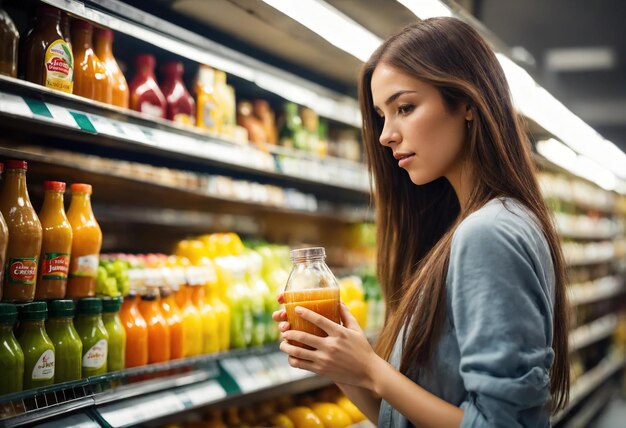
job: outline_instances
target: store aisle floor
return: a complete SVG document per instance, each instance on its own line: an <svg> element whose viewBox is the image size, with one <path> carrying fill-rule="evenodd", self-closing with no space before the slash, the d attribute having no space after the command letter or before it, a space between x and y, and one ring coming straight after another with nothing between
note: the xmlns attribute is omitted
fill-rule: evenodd
<svg viewBox="0 0 626 428"><path fill-rule="evenodd" d="M589 426L589 428L618 428L626 426L626 401L622 398L618 396L613 396L611 400L594 421Z"/></svg>

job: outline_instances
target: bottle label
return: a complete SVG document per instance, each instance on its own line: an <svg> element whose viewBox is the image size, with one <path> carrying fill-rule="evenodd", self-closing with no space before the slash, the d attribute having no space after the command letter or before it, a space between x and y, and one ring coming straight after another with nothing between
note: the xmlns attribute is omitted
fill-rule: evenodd
<svg viewBox="0 0 626 428"><path fill-rule="evenodd" d="M87 368L93 368L95 369L103 367L107 360L107 353L108 345L107 340L101 339L95 344L86 352L84 353L82 361L82 367Z"/></svg>
<svg viewBox="0 0 626 428"><path fill-rule="evenodd" d="M6 271L8 283L17 284L33 285L36 282L38 258L11 258L8 262Z"/></svg>
<svg viewBox="0 0 626 428"><path fill-rule="evenodd" d="M70 47L64 40L58 39L49 45L46 51L44 62L45 68L45 86L54 89L69 93L73 92L74 75L73 68L73 55Z"/></svg>
<svg viewBox="0 0 626 428"><path fill-rule="evenodd" d="M74 258L74 263L72 266L72 270L70 273L71 277L97 277L97 272L99 260L99 256L96 254L91 255L87 255Z"/></svg>
<svg viewBox="0 0 626 428"><path fill-rule="evenodd" d="M158 106L146 101L145 101L140 104L140 108L139 111L147 114L154 117L159 117L159 118L163 117L163 109L159 106Z"/></svg>
<svg viewBox="0 0 626 428"><path fill-rule="evenodd" d="M55 355L53 350L46 350L39 358L37 362L34 366L32 372L32 380L48 380L53 378L55 371Z"/></svg>
<svg viewBox="0 0 626 428"><path fill-rule="evenodd" d="M42 279L49 280L67 280L70 260L70 255L66 253L45 253L42 262Z"/></svg>

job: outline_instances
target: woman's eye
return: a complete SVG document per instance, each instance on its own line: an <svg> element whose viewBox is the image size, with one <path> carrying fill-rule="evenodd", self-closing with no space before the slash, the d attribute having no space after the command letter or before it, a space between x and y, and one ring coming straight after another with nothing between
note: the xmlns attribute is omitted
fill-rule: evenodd
<svg viewBox="0 0 626 428"><path fill-rule="evenodd" d="M410 104L403 104L398 107L398 114L401 115L406 115L410 113L414 108L414 105Z"/></svg>

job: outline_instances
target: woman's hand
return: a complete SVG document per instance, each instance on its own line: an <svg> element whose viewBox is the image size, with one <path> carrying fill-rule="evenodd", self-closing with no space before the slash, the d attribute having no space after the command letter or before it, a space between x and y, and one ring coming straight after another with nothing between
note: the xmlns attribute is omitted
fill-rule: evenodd
<svg viewBox="0 0 626 428"><path fill-rule="evenodd" d="M279 349L289 355L289 364L294 367L308 370L329 378L336 383L353 385L373 390L373 367L380 362L380 358L375 353L357 322L342 302L340 312L342 325L337 324L321 315L302 307L296 307L295 311L298 315L325 331L329 336L323 338L307 333L290 329L288 322L282 322L280 328L284 340ZM285 311L276 311L273 318L278 321L287 319ZM294 341L307 345L314 350L309 350L289 343L288 341Z"/></svg>
<svg viewBox="0 0 626 428"><path fill-rule="evenodd" d="M279 322L279 329L282 333L290 329L290 325L287 321L287 314L285 309L280 309L272 313L272 317L275 322ZM278 300L279 304L284 304L284 298L282 293L279 293Z"/></svg>

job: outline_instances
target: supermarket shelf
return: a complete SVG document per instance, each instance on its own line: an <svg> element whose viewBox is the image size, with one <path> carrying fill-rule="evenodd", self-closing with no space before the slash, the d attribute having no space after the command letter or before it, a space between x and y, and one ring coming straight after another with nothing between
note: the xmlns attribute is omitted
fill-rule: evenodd
<svg viewBox="0 0 626 428"><path fill-rule="evenodd" d="M615 388L607 388L601 390L591 398L588 403L585 403L584 407L577 412L575 418L570 421L572 422L566 424L567 428L585 428L589 426L589 424L600 411L609 401L611 397L615 392Z"/></svg>
<svg viewBox="0 0 626 428"><path fill-rule="evenodd" d="M552 419L552 423L556 424L562 420L572 409L588 396L602 384L623 368L626 364L626 357L621 355L619 356L612 356L610 355L595 367L580 377L572 386L570 390L570 400L568 406L563 410L555 415Z"/></svg>
<svg viewBox="0 0 626 428"><path fill-rule="evenodd" d="M0 397L0 426L30 425L79 409L88 409L96 414L110 426L127 426L208 405L227 405L273 395L302 392L329 385L331 381L289 366L285 355L278 351L277 344L179 360L120 371L86 379L23 392Z"/></svg>
<svg viewBox="0 0 626 428"><path fill-rule="evenodd" d="M256 84L260 87L293 102L310 107L325 117L357 127L361 125L358 103L354 98L334 92L322 86L233 50L148 13L116 0L98 0L81 2L74 0L42 0L45 2L74 15L127 35L200 64L206 64Z"/></svg>
<svg viewBox="0 0 626 428"><path fill-rule="evenodd" d="M571 267L580 266L585 266L597 264L608 263L613 262L619 260L618 258L611 254L612 255L603 255L596 257L583 258L571 260L566 260L567 266L573 266Z"/></svg>
<svg viewBox="0 0 626 428"><path fill-rule="evenodd" d="M570 304L573 306L595 302L619 295L626 291L623 278L616 276L609 276L584 285L571 285L568 287Z"/></svg>
<svg viewBox="0 0 626 428"><path fill-rule="evenodd" d="M613 334L618 324L618 317L614 314L609 314L598 319L588 324L579 327L570 333L569 341L570 345L570 352L573 352L603 339Z"/></svg>
<svg viewBox="0 0 626 428"><path fill-rule="evenodd" d="M98 200L110 206L100 210L105 217L125 221L131 220L171 226L178 225L203 228L212 223L209 214L176 210L176 207L206 211L208 206L213 211L247 215L263 213L274 215L281 215L332 222L355 223L374 220L373 212L364 205L360 206L327 202L318 202L316 210L299 209L289 208L215 195L192 188L182 188L175 185L157 182L155 178L150 181L112 171L105 167L98 167L91 164L76 162L52 151L36 152L28 148L15 149L0 147L0 156L11 158L18 158L37 163L29 168L31 178L45 178L51 174L57 178L72 181L82 180L90 183L99 188ZM112 204L117 205L123 202L140 205L144 208L135 210L128 207L121 209L111 209ZM170 210L149 211L146 207L166 208Z"/></svg>
<svg viewBox="0 0 626 428"><path fill-rule="evenodd" d="M313 189L325 188L346 193L352 198L360 194L363 199L369 192L369 177L364 165L343 159L328 157L323 158L294 150L268 148L267 152L248 145L242 145L227 141L193 127L180 126L162 119L156 119L134 111L119 108L50 89L14 78L0 76L0 115L9 119L3 121L3 126L14 128L21 132L40 134L88 143L101 147L108 147L129 152L143 153L171 160L178 160L202 167L215 167L238 171L276 181Z"/></svg>

